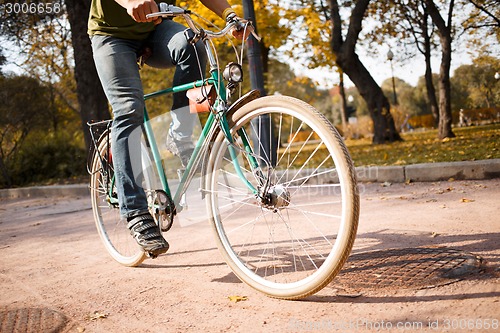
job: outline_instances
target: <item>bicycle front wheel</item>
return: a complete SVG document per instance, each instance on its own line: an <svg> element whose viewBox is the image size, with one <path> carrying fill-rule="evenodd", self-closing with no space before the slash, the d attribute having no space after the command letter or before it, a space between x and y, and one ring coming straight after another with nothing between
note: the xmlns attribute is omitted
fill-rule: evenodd
<svg viewBox="0 0 500 333"><path fill-rule="evenodd" d="M127 221L120 216L117 194L114 182L114 174L111 150L108 137L109 133L105 132L101 137L98 144L98 148L94 153L91 163L90 170L91 174L90 187L92 207L96 226L101 240L111 257L119 263L126 266L137 266L145 260L146 256L143 250L136 242L131 235L127 225Z"/></svg>
<svg viewBox="0 0 500 333"><path fill-rule="evenodd" d="M226 261L236 275L243 281L254 288L272 297L287 299L302 298L317 292L329 283L340 270L350 254L356 234L359 214L359 196L353 164L341 137L332 125L313 107L299 100L284 96L271 96L252 101L229 116L231 132L235 142L232 146L238 154L237 160L246 178L257 191L252 190L241 180L231 156L228 152L229 146L222 133L216 137L209 161L205 185L208 212L216 237L217 244ZM256 157L243 147L243 142L249 142ZM255 161L260 165L256 170Z"/></svg>

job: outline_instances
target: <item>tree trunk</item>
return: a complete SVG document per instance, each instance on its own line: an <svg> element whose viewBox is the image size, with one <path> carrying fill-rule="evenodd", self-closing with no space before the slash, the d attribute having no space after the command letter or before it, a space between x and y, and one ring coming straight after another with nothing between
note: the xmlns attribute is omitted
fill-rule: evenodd
<svg viewBox="0 0 500 333"><path fill-rule="evenodd" d="M452 42L452 17L454 4L454 0L450 1L448 12L448 20L446 24L433 0L426 0L427 10L438 30L438 32L442 49L441 52L442 53L439 78L439 115L438 136L440 139L456 137L452 130L451 96L450 71L451 66Z"/></svg>
<svg viewBox="0 0 500 333"><path fill-rule="evenodd" d="M440 119L438 102L436 97L436 93L433 81L433 75L430 60L426 58L426 66L425 77L427 96L431 113L432 113L434 120L434 127L438 129L439 119Z"/></svg>
<svg viewBox="0 0 500 333"><path fill-rule="evenodd" d="M0 183L0 187L2 185L6 188L10 188L12 185L12 179L9 172L8 168L5 165L3 157L0 157L0 172L2 176L3 180L3 185L1 181Z"/></svg>
<svg viewBox="0 0 500 333"><path fill-rule="evenodd" d="M451 38L442 38L442 48L443 46L440 70L439 97L439 107L440 111L438 133L440 139L455 137L455 135L452 130L451 94L450 72L451 62Z"/></svg>
<svg viewBox="0 0 500 333"><path fill-rule="evenodd" d="M438 102L436 97L436 93L433 80L433 76L431 62L431 38L428 32L428 12L424 13L423 26L424 48L424 53L426 68L425 75L425 79L427 95L429 106L434 119L434 127L438 129L439 121L439 109Z"/></svg>
<svg viewBox="0 0 500 333"><path fill-rule="evenodd" d="M75 67L75 76L80 113L81 123L87 148L90 147L91 140L87 125L88 121L97 121L111 118L110 117L107 100L99 80L93 59L91 46L89 38L87 34L87 20L90 8L90 0L69 0L65 2L72 34L72 44L74 49Z"/></svg>
<svg viewBox="0 0 500 333"><path fill-rule="evenodd" d="M347 105L344 83L344 73L341 71L339 75L340 82L339 85L339 91L341 98L341 108L340 112L342 125L343 133L344 136L347 135Z"/></svg>
<svg viewBox="0 0 500 333"><path fill-rule="evenodd" d="M401 138L395 127L394 121L390 111L390 104L379 85L375 81L367 69L363 65L355 51L355 47L361 30L361 24L370 0L358 0L351 14L348 30L345 39L342 36L342 23L339 11L339 6L337 0L330 0L331 18L333 26L332 31L332 50L336 57L336 63L355 85L359 92L366 102L374 125L374 130L373 143L377 144L388 142L400 141Z"/></svg>

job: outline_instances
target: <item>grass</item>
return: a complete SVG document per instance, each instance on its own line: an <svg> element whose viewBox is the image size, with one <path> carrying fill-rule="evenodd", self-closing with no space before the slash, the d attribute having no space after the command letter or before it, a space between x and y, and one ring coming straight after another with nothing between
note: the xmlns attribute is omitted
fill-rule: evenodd
<svg viewBox="0 0 500 333"><path fill-rule="evenodd" d="M437 130L429 130L402 134L404 141L387 144L373 145L369 139L347 140L346 144L356 166L374 166L405 165L423 163L465 161L469 161L500 158L500 124L477 126L462 128L453 128L456 138L445 140L437 140ZM75 177L71 179L48 179L31 185L44 185L78 183L88 183L89 176L85 174L80 177ZM170 172L169 177L177 177L175 171L180 163L176 157L171 156L166 163ZM314 163L323 161L324 155L319 152ZM300 165L306 161L298 159L297 163ZM315 146L311 146L311 153ZM308 158L307 153L304 158Z"/></svg>
<svg viewBox="0 0 500 333"><path fill-rule="evenodd" d="M347 140L346 143L356 166L372 166L405 165L422 163L443 162L469 161L500 158L500 124L454 128L455 138L442 140L437 139L437 130L430 130L419 132L404 133L402 136L404 141L386 144L373 145L369 139Z"/></svg>

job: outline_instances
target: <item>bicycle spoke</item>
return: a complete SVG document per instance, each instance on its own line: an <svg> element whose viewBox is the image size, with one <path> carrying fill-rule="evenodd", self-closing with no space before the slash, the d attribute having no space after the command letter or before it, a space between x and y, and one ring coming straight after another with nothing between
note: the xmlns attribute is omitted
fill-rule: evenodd
<svg viewBox="0 0 500 333"><path fill-rule="evenodd" d="M346 156L334 155L345 150L325 119L315 111L286 97L271 97L256 100L255 104L262 105L262 109L243 108L234 114L235 128L230 129L232 133L247 133L252 139L252 151L263 159L277 163L266 170L258 168L259 172L251 172L249 164L242 165L242 171L249 176L248 180L258 191L256 195L250 192L232 169L232 162L225 157L223 144L214 148L218 153L213 155L214 169L224 169L214 174L207 187L213 187L213 193L208 195L209 206L212 211L211 217L216 227L218 244L232 269L249 284L276 297L293 298L307 295L324 286L334 275L325 272L338 269L338 265L342 265L352 244L352 240L346 241L346 237L353 237L352 228L339 234L340 230L346 230L345 223L353 223L353 216L348 215L353 211L345 210L352 202L346 202L345 185L353 178L344 179L352 170L344 171L345 165L341 163ZM270 128L258 119L265 116L271 120ZM244 161L249 159L248 151L240 150ZM277 135L273 138L263 133L263 129ZM276 161L272 161L275 153L267 147L276 148ZM250 174L257 175L265 179L251 179ZM265 135L266 140L258 141L260 135ZM267 101L273 101L273 107L267 105ZM329 258L343 258L340 262ZM354 219L358 219L355 211ZM277 146L273 143L276 138Z"/></svg>

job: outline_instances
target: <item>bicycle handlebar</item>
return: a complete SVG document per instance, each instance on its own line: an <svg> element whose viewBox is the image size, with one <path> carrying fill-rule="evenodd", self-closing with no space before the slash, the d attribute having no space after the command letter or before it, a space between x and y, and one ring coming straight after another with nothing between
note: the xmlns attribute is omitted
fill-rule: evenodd
<svg viewBox="0 0 500 333"><path fill-rule="evenodd" d="M160 17L169 18L176 17L180 16L184 18L187 24L192 31L196 34L200 34L201 30L197 27L190 15L191 11L172 5L165 3L159 3L159 12L153 13L146 15L147 18L151 18ZM241 22L234 20L236 21L228 22L226 26L218 32L215 32L208 30L203 29L204 34L209 38L218 38L226 36L233 28L240 28ZM253 29L251 29L252 35L259 41L262 39L257 35ZM251 21L245 24L251 25Z"/></svg>

